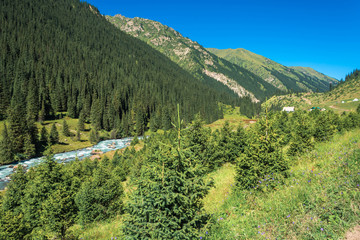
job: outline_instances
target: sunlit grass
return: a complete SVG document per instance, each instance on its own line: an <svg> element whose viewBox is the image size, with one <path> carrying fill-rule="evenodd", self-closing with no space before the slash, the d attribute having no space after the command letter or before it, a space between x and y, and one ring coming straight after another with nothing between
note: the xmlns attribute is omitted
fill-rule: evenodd
<svg viewBox="0 0 360 240"><path fill-rule="evenodd" d="M233 165L229 163L227 163L219 169L212 173L207 176L207 180L213 179L214 183L214 186L203 200L205 211L210 214L216 212L220 206L221 206L231 193L232 186L234 185L235 179L235 169Z"/></svg>
<svg viewBox="0 0 360 240"><path fill-rule="evenodd" d="M253 189L231 194L229 198L225 200L214 216L215 223L209 234L204 236L210 239L318 239L336 239L341 238L346 230L359 223L360 205L360 159L359 152L356 157L352 156L354 149L359 149L360 131L356 130L342 135L337 135L332 142L319 144L315 150L296 159L292 164L291 175L283 184L279 184L276 189L260 192Z"/></svg>

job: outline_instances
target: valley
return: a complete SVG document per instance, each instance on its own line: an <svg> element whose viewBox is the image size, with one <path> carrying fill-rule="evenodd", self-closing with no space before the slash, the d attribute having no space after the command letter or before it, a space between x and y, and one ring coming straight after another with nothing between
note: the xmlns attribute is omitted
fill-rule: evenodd
<svg viewBox="0 0 360 240"><path fill-rule="evenodd" d="M136 17L126 17L129 3L112 3L112 16L87 2L76 0L4 0L0 4L0 187L6 185L0 192L0 240L41 239L269 239L352 239L360 224L360 71L354 68L341 82L309 67L284 65L240 47L246 47L246 38L259 41L254 35L265 30L257 27L253 35L245 32L251 27L252 21L237 21L236 30L229 27L234 18L227 16L208 26L199 26L203 19L178 19L183 24L188 23L200 33L207 28L217 38L223 37L219 32L231 29L231 39L222 39L224 44L237 41L235 49L200 44L187 34L182 25L167 26L161 22L173 16L158 17L159 21ZM302 40L295 26L283 28L286 22L282 21L284 37L271 47L285 47L288 41ZM288 58L310 54L296 50L282 55ZM159 6L136 4L136 11L146 8L162 11ZM197 16L214 7L206 3ZM311 60L327 59L324 52ZM214 20L221 12L209 12ZM271 26L265 36L276 30L276 26ZM305 45L309 36L303 35ZM258 27L266 26L265 20ZM243 11L237 18L247 14Z"/></svg>

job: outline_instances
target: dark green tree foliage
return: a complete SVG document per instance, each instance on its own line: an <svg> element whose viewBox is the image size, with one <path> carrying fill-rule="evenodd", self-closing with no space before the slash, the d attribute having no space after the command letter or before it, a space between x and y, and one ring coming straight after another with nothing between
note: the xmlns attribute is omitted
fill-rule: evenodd
<svg viewBox="0 0 360 240"><path fill-rule="evenodd" d="M40 142L43 146L47 146L49 140L48 133L45 126L44 125L41 129L40 136Z"/></svg>
<svg viewBox="0 0 360 240"><path fill-rule="evenodd" d="M54 188L54 185L61 182L61 165L56 163L51 157L47 157L45 161L36 168L36 171L32 171L27 174L28 180L29 181L24 191L24 196L22 200L22 210L24 214L24 218L26 222L28 227L28 231L33 233L36 237L36 233L43 225L41 216L42 216L43 207L42 205L46 200L49 196Z"/></svg>
<svg viewBox="0 0 360 240"><path fill-rule="evenodd" d="M311 112L318 112L320 113L316 114L315 118L314 127L314 137L316 141L328 141L332 137L336 130L336 122L334 122L333 117L332 117L334 113L331 111L319 112L318 109L317 110Z"/></svg>
<svg viewBox="0 0 360 240"><path fill-rule="evenodd" d="M230 125L228 121L227 120L221 129L219 134L217 137L218 140L215 148L215 152L213 156L214 160L213 161L220 163L220 165L225 162L230 162L234 163L237 157L242 153L243 149L244 146L239 146L244 143L242 142L244 141L240 140L242 134L240 129L238 129L238 138L236 139L235 133ZM236 142L236 140L238 140L241 142Z"/></svg>
<svg viewBox="0 0 360 240"><path fill-rule="evenodd" d="M32 143L32 139L30 134L26 134L25 136L24 145L24 153L26 157L26 158L30 158L34 156L35 156L36 152L36 149L35 144Z"/></svg>
<svg viewBox="0 0 360 240"><path fill-rule="evenodd" d="M16 214L20 214L22 212L21 207L22 201L24 197L24 191L26 187L26 185L28 181L25 175L25 169L21 166L23 165L19 165L15 171L15 173L11 175L11 180L7 186L7 190L5 196L3 200L3 206L2 206L5 211L11 211Z"/></svg>
<svg viewBox="0 0 360 240"><path fill-rule="evenodd" d="M212 163L210 161L210 157L209 140L211 131L210 128L206 128L203 126L204 124L199 115L196 115L195 119L188 129L184 133L184 148L185 148L192 153L193 162L194 161L206 168L213 169Z"/></svg>
<svg viewBox="0 0 360 240"><path fill-rule="evenodd" d="M4 126L1 135L2 136L0 142L0 165L3 164L5 164L13 162L14 158L12 148L12 144L8 133L7 126L4 122Z"/></svg>
<svg viewBox="0 0 360 240"><path fill-rule="evenodd" d="M110 172L112 171L101 165L99 168L95 170L93 178L85 182L82 186L80 190L77 194L75 200L76 204L79 209L79 219L81 224L84 224L96 221L107 219L112 216L116 216L118 214L122 211L122 201L123 191L120 179L115 175ZM104 165L103 161L102 165Z"/></svg>
<svg viewBox="0 0 360 240"><path fill-rule="evenodd" d="M11 145L10 149L16 154L17 153L23 153L24 149L24 143L26 132L26 121L23 114L24 114L23 107L17 105L13 108L9 109L8 114L8 134L11 141Z"/></svg>
<svg viewBox="0 0 360 240"><path fill-rule="evenodd" d="M64 136L70 137L72 135L69 129L69 127L66 120L64 118L63 123L63 130L62 132Z"/></svg>
<svg viewBox="0 0 360 240"><path fill-rule="evenodd" d="M165 129L165 131L170 129L171 127L171 119L170 115L169 108L165 107L164 109L163 107L162 118L162 127L164 131Z"/></svg>
<svg viewBox="0 0 360 240"><path fill-rule="evenodd" d="M132 195L127 208L128 213L123 229L127 239L193 239L197 238L199 229L204 226L209 218L205 213L204 215L202 199L207 193L210 187L210 183L205 183L202 177L205 170L194 161L191 152L181 149L180 130L179 128L178 138L173 138L167 141L168 144L158 142L151 152L146 158L139 177L136 181L136 188ZM177 144L173 144L175 140Z"/></svg>
<svg viewBox="0 0 360 240"><path fill-rule="evenodd" d="M311 150L314 146L313 137L313 133L314 123L306 112L296 111L292 116L292 123L291 121L292 127L290 145L288 152L288 155L292 156L298 153L302 153L308 150Z"/></svg>
<svg viewBox="0 0 360 240"><path fill-rule="evenodd" d="M91 129L90 133L89 140L91 143L95 143L99 142L99 138L98 133L96 130L92 129Z"/></svg>
<svg viewBox="0 0 360 240"><path fill-rule="evenodd" d="M142 109L140 108L138 108L136 114L136 135L139 136L143 135L146 129L146 121L144 113Z"/></svg>
<svg viewBox="0 0 360 240"><path fill-rule="evenodd" d="M77 129L76 132L76 141L81 141L81 134L80 130Z"/></svg>
<svg viewBox="0 0 360 240"><path fill-rule="evenodd" d="M278 142L277 135L270 120L265 117L261 118L251 130L244 153L237 162L236 169L236 181L238 189L246 189L253 188L258 186L262 188L264 184L261 185L262 180L267 178L269 180L270 176L277 179L280 179L287 176L287 171L289 168L287 161L283 157L281 148ZM271 186L271 181L266 183Z"/></svg>
<svg viewBox="0 0 360 240"><path fill-rule="evenodd" d="M19 166L11 177L12 181L8 184L6 193L2 201L2 205L0 211L1 214L0 219L0 239L23 239L27 232L27 227L26 227L23 215L22 203L24 196L24 191L28 182L26 177L24 168L21 166Z"/></svg>
<svg viewBox="0 0 360 240"><path fill-rule="evenodd" d="M82 112L84 111L82 111L79 116L79 119L77 125L77 129L80 131L84 131L85 129L85 114Z"/></svg>
<svg viewBox="0 0 360 240"><path fill-rule="evenodd" d="M51 129L50 133L49 140L51 144L55 144L59 142L59 134L55 123L53 123Z"/></svg>

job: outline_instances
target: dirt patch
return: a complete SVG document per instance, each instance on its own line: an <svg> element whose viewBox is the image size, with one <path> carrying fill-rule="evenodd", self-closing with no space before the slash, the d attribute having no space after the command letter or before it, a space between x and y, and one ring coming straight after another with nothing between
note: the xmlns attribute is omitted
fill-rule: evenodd
<svg viewBox="0 0 360 240"><path fill-rule="evenodd" d="M306 98L302 97L302 101L303 99L308 105L312 105L311 99L310 101L308 98Z"/></svg>
<svg viewBox="0 0 360 240"><path fill-rule="evenodd" d="M343 109L342 109L336 106L332 105L329 107L331 108L343 111L349 111L351 110Z"/></svg>
<svg viewBox="0 0 360 240"><path fill-rule="evenodd" d="M245 119L242 121L248 124L251 124L256 123L257 120L253 119Z"/></svg>
<svg viewBox="0 0 360 240"><path fill-rule="evenodd" d="M360 225L357 226L350 230L345 234L345 238L343 239L348 240L360 240Z"/></svg>

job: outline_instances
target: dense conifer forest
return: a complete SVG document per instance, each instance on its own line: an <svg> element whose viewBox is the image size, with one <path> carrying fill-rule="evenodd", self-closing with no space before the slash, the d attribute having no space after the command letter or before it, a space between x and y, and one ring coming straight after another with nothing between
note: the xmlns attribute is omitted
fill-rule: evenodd
<svg viewBox="0 0 360 240"><path fill-rule="evenodd" d="M197 112L209 123L223 116L217 102L236 105L240 104L254 106L244 109L248 115L253 115L256 107L248 98L240 100L233 94L223 91L218 91L194 78L163 55L142 42L118 30L101 15L96 8L86 3L73 0L48 1L10 0L0 2L0 119L6 119L7 129L3 134L8 142L6 149L10 150L10 157L1 162L6 163L40 154L42 149L39 139L39 131L33 123L57 118L63 113L72 118L81 118L81 121L90 122L94 131L102 129L117 131L117 138L136 134L141 136L150 125L155 130L159 128L167 129L171 127L171 117L175 111L175 105L179 103L186 123L190 121ZM54 138L51 142L57 142Z"/></svg>

